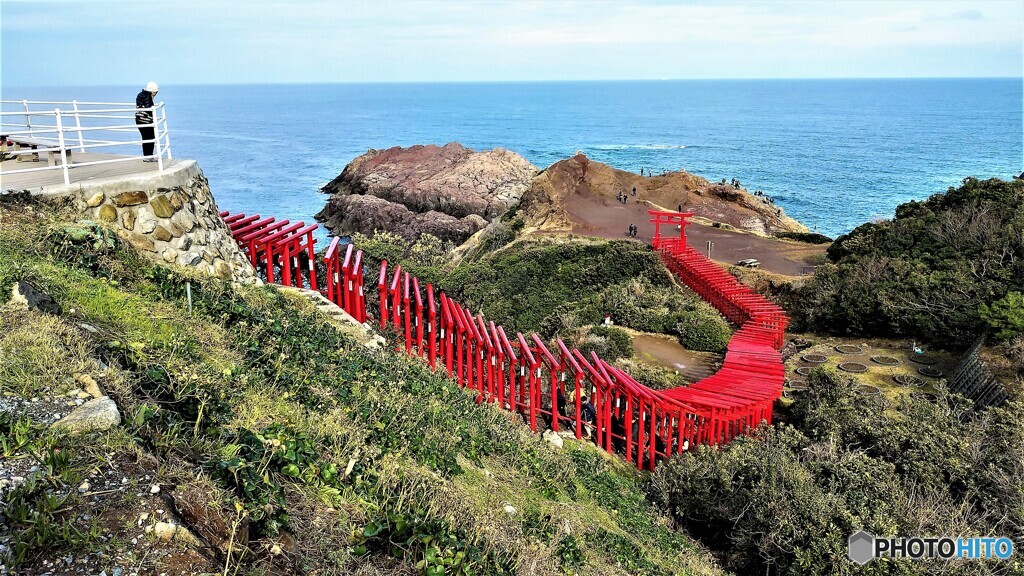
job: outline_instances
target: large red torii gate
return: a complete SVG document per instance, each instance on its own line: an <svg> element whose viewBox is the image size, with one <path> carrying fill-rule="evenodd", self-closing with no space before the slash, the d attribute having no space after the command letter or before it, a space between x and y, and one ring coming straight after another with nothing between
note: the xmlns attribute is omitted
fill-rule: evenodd
<svg viewBox="0 0 1024 576"><path fill-rule="evenodd" d="M677 226L679 230L679 242L685 245L685 228L690 222L690 218L694 216L694 213L690 212L648 210L648 214L653 218L649 221L655 225L655 231L652 241L652 245L655 250L658 250L662 242L661 227L662 224L673 226Z"/></svg>

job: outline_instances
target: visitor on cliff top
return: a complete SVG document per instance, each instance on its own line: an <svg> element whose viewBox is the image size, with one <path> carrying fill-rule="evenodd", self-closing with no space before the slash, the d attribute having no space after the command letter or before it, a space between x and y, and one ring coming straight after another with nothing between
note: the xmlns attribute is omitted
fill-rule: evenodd
<svg viewBox="0 0 1024 576"><path fill-rule="evenodd" d="M143 90L139 92L136 98L136 107L141 110L136 112L135 119L143 141L142 145L144 158L143 162L155 162L158 160L154 157L155 139L156 139L154 126L152 125L154 120L152 109L154 105L154 98L158 92L158 85L154 82L149 82Z"/></svg>

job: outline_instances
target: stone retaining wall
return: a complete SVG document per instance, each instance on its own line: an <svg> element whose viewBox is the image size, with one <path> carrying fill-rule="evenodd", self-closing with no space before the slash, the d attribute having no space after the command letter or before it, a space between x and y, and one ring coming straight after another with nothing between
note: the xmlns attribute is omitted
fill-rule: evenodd
<svg viewBox="0 0 1024 576"><path fill-rule="evenodd" d="M91 219L111 224L120 236L143 254L157 261L196 268L207 274L235 281L249 283L256 281L255 271L238 247L222 219L206 178L194 161L184 161L158 174L106 182L82 183L77 190L60 195L72 195L79 206Z"/></svg>

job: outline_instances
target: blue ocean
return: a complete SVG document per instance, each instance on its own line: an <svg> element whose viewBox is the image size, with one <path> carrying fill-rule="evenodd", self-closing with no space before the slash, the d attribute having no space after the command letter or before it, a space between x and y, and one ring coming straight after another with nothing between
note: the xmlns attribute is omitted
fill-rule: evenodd
<svg viewBox="0 0 1024 576"><path fill-rule="evenodd" d="M866 221L891 217L897 204L943 191L968 176L1009 178L1024 169L1022 82L1018 79L878 79L874 80L777 80L521 83L182 86L162 84L159 99L167 103L173 155L198 160L222 209L311 221L326 199L317 189L337 175L350 160L372 148L458 141L474 149L504 147L518 152L540 168L583 150L590 158L628 171L686 170L713 180L737 178L750 190L762 189L792 216L823 233L837 236ZM3 99L133 101L140 87L4 88Z"/></svg>

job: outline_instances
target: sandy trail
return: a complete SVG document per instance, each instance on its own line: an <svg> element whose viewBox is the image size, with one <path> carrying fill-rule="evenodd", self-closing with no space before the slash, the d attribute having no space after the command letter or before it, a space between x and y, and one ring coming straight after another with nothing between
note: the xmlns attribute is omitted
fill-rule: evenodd
<svg viewBox="0 0 1024 576"><path fill-rule="evenodd" d="M708 240L713 242L711 258L721 263L731 265L742 259L754 258L760 261L761 269L788 276L798 276L811 273L814 259L825 252L826 246L763 237L747 233L716 228L695 223L687 225L687 244L706 254ZM649 222L648 204L631 197L626 205L611 199L578 195L567 208L570 218L574 223L572 230L565 231L580 235L614 239L628 239L627 231L630 224L635 224L639 227L636 240L649 244L654 234L654 225ZM676 230L662 227L662 235L678 234Z"/></svg>

